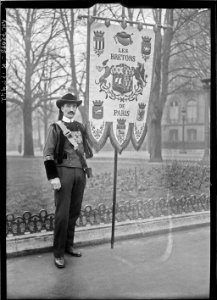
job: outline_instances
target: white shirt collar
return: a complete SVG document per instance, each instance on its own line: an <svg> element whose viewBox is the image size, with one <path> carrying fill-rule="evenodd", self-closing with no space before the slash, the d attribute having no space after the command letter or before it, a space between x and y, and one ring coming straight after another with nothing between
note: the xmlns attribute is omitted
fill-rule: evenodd
<svg viewBox="0 0 217 300"><path fill-rule="evenodd" d="M71 123L75 120L73 119L74 118L70 119L64 116L62 117L62 121L67 123Z"/></svg>

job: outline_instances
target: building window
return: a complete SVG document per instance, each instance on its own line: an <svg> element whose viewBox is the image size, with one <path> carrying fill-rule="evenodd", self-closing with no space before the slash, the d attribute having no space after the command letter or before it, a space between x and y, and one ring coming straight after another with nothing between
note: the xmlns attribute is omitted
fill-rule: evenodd
<svg viewBox="0 0 217 300"><path fill-rule="evenodd" d="M187 107L187 120L189 123L193 123L197 121L197 102L194 100L190 100L189 102L188 100Z"/></svg>
<svg viewBox="0 0 217 300"><path fill-rule="evenodd" d="M175 123L179 122L178 121L178 101L174 100L170 103L169 110L169 118L170 122Z"/></svg>
<svg viewBox="0 0 217 300"><path fill-rule="evenodd" d="M187 132L187 139L189 142L193 142L197 140L197 130L195 129L188 129Z"/></svg>
<svg viewBox="0 0 217 300"><path fill-rule="evenodd" d="M178 140L178 130L176 129L171 129L169 132L169 142L177 142Z"/></svg>

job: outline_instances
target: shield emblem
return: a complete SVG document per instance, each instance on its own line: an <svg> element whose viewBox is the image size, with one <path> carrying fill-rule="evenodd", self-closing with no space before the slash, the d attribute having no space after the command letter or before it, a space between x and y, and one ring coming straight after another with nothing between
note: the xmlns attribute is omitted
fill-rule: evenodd
<svg viewBox="0 0 217 300"><path fill-rule="evenodd" d="M117 125L116 130L117 140L118 140L120 144L124 142L125 136L126 124L125 126L126 119L117 119Z"/></svg>
<svg viewBox="0 0 217 300"><path fill-rule="evenodd" d="M132 91L133 85L133 75L134 71L128 66L124 64L120 64L118 65L113 67L112 70L113 79L112 82L112 86L113 90L119 92L120 94L124 94Z"/></svg>
<svg viewBox="0 0 217 300"><path fill-rule="evenodd" d="M142 121L144 120L145 110L146 104L142 103L140 103L138 104L137 117L137 121Z"/></svg>
<svg viewBox="0 0 217 300"><path fill-rule="evenodd" d="M100 31L94 31L93 44L94 49L95 53L99 56L103 53L104 49L104 32Z"/></svg>
<svg viewBox="0 0 217 300"><path fill-rule="evenodd" d="M92 117L95 119L102 119L103 117L103 101L98 100L100 101L95 100L97 101L93 101L92 113Z"/></svg>
<svg viewBox="0 0 217 300"><path fill-rule="evenodd" d="M151 37L145 36L143 37L142 38L141 50L142 56L146 62L147 58L148 59L151 53Z"/></svg>

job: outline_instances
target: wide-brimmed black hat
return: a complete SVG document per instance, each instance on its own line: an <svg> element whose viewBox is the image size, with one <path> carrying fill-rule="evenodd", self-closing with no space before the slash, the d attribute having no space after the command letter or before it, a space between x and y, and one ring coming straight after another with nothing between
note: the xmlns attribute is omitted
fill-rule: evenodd
<svg viewBox="0 0 217 300"><path fill-rule="evenodd" d="M62 105L64 105L66 103L77 104L78 107L82 102L81 100L77 100L77 97L74 95L70 93L67 94L62 97L62 98L57 100L56 103L57 107L60 109Z"/></svg>

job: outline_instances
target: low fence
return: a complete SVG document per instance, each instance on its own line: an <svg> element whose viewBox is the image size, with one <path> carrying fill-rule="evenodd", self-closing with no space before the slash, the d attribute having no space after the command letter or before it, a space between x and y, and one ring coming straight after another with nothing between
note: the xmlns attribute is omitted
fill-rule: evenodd
<svg viewBox="0 0 217 300"><path fill-rule="evenodd" d="M178 215L193 212L207 211L210 210L210 196L203 194L199 196L192 195L188 197L183 196L179 198L172 197L168 199L164 199L162 198L158 201L152 199L134 202L130 201L126 202L121 205L117 203L116 208L116 221L119 222L129 220L155 218L163 216ZM41 232L46 232L53 231L54 227L54 213L49 213L43 209L37 214L32 214L28 211L24 212L22 216L15 217L14 214L7 214L6 219L6 236L16 236ZM112 207L107 208L104 204L100 204L97 208L92 208L92 206L88 205L83 208L77 221L76 226L80 227L84 226L106 224L112 222Z"/></svg>

